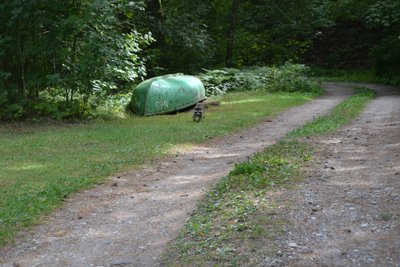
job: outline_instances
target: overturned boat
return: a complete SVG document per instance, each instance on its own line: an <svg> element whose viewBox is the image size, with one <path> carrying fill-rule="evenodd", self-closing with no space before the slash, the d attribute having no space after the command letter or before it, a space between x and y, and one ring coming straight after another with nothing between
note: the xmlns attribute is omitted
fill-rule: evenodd
<svg viewBox="0 0 400 267"><path fill-rule="evenodd" d="M169 113L184 109L194 105L197 103L206 99L204 85L198 78L192 76L180 74L170 74L149 79L142 82L134 89L131 101L128 106L129 109L138 115L145 116Z"/></svg>

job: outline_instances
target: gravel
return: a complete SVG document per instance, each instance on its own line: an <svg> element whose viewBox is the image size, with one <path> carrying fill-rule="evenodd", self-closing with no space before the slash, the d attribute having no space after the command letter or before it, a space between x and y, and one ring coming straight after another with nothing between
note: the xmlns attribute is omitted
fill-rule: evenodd
<svg viewBox="0 0 400 267"><path fill-rule="evenodd" d="M372 101L358 119L337 133L329 136L306 139L317 147L317 159L308 168L308 179L294 189L282 189L275 201L284 200L293 203L280 216L280 220L286 220L285 233L274 240L271 249L275 247L280 251L279 256L271 257L266 261L259 263L263 266L362 266L381 267L400 266L400 207L399 202L400 180L396 174L400 169L400 96L393 88L373 85L365 85L378 91L377 98ZM305 251L297 250L295 255L291 246L285 246L294 239L309 249ZM319 205L318 209L310 211L310 206Z"/></svg>

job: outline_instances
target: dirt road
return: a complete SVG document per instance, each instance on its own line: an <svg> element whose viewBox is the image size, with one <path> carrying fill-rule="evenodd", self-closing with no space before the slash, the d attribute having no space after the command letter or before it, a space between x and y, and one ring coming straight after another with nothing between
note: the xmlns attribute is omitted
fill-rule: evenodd
<svg viewBox="0 0 400 267"><path fill-rule="evenodd" d="M285 229L286 234L274 242L277 248L274 256L262 260L261 266L363 266L379 267L400 266L400 95L388 87L366 85L372 89L376 89L378 93L377 98L370 103L358 119L351 125L331 136L313 139L309 141L318 145L319 162L309 170L310 177L306 182L294 190L279 192L294 204L282 212L280 219L290 222Z"/></svg>
<svg viewBox="0 0 400 267"><path fill-rule="evenodd" d="M176 236L205 189L230 171L236 162L243 161L250 155L275 142L285 134L317 116L324 114L350 94L353 84L328 84L326 88L329 94L299 107L292 108L252 128L224 138L218 138L202 146L197 146L189 151L181 151L176 157L172 157L154 166L150 166L142 171L122 174L111 178L110 183L79 194L66 202L64 207L50 216L47 222L30 230L19 238L14 246L0 249L0 266L152 266L157 262L167 243ZM344 231L351 231L348 237L354 236L362 238L365 224L368 230L375 229L378 234L398 232L398 210L399 197L398 193L399 185L393 177L399 171L399 96L377 97L357 123L343 132L348 134L349 138L328 138L327 151L331 148L338 150L331 152L321 152L321 161L325 156L329 169L322 168L320 177L333 177L318 181L322 188L313 187L311 180L295 194L308 215L309 211L305 198L318 205L326 207L319 214L327 214L316 226L320 235L326 236L324 246L319 247L319 234L313 239L304 237L315 232L305 228L299 234L304 232L303 239L296 241L298 246L310 248L310 253L327 257L335 256L337 251L336 247L341 239L329 238L329 226L323 226L331 220L330 210L338 219L347 216L361 220L360 215L368 213L370 208L375 208L385 220L383 225L364 215L365 221L351 221ZM264 260L264 265L283 264L302 265L312 263L326 263L321 261L308 260L316 257L293 250L286 250L286 240L284 236L282 240L282 250L278 256ZM344 259L350 259L354 253L364 260L364 251L379 247L383 243L376 239L376 243L363 243L361 238L358 252L347 250ZM376 139L376 145L362 148L374 153L372 158L358 158L367 153L355 154L361 146L369 143L372 137ZM293 210L289 219L295 224L299 219L308 218ZM363 200L363 190L352 190L358 184L363 185L368 191L367 200ZM348 190L338 187L339 192L332 186L325 186L329 182L346 185ZM360 178L370 175L377 178L376 182L363 182ZM330 173L331 166L340 174L338 180ZM351 165L340 165L339 158L347 164L353 162L358 166L355 170ZM294 240L297 235L292 233L287 235L287 240ZM305 240L318 241L313 248ZM359 208L357 201L376 204L366 204ZM383 179L393 182L385 186ZM390 134L386 132L386 128L394 129ZM391 209L382 214L383 207ZM348 201L344 207L340 207L343 201ZM390 247L391 251L396 252L397 247ZM379 155L378 151L384 152L386 156ZM375 168L374 172L369 172L370 167ZM385 132L385 137L381 138L381 132ZM379 168L390 168L381 172ZM336 192L341 200L335 199ZM325 197L317 200L316 195ZM334 210L336 202L339 210ZM393 263L397 259L392 256ZM352 178L346 178L350 173Z"/></svg>

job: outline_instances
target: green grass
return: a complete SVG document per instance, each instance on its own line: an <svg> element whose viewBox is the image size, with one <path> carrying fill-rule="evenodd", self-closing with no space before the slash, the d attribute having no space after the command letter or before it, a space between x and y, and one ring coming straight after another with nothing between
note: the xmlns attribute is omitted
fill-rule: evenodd
<svg viewBox="0 0 400 267"><path fill-rule="evenodd" d="M256 155L246 162L236 165L234 169L229 175L218 182L215 187L209 190L187 222L180 235L171 245L163 260L166 266L238 266L247 265L251 262L257 266L257 259L264 258L271 252L266 245L269 239L273 239L283 231L285 222L278 217L270 216L280 213L276 206L288 203L275 203L267 196L274 188L293 185L304 179L300 169L308 164L313 158L313 148L311 144L301 142L296 137L308 136L331 133L352 120L360 113L365 105L374 96L373 91L365 88L356 88L356 95L349 98L334 108L330 114L316 120L293 132L276 144L266 148L263 152Z"/></svg>
<svg viewBox="0 0 400 267"><path fill-rule="evenodd" d="M326 134L335 132L337 130L342 126L348 123L357 116L368 102L370 100L374 97L374 91L367 88L357 87L355 90L355 95L350 97L338 105L331 111L329 115L324 116L317 118L313 121L306 124L302 127L288 134L289 137L302 137L309 136Z"/></svg>
<svg viewBox="0 0 400 267"><path fill-rule="evenodd" d="M40 221L42 217L61 205L62 201L75 192L105 181L108 175L137 168L153 159L167 155L173 146L197 143L219 135L223 135L240 128L250 126L266 116L271 116L291 106L301 104L313 97L309 94L291 93L267 94L258 92L230 94L221 99L222 103L220 107L213 107L206 111L206 119L200 123L192 122L190 112L171 115L148 117L136 117L84 124L49 124L45 125L9 124L0 126L0 246L12 239L16 232Z"/></svg>

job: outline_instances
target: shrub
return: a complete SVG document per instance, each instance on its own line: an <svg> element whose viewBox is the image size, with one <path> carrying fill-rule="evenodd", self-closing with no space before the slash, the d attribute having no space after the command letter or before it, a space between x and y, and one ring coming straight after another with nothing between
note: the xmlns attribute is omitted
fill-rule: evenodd
<svg viewBox="0 0 400 267"><path fill-rule="evenodd" d="M287 63L280 67L271 67L266 74L266 84L267 90L273 92L277 91L292 92L300 91L301 92L319 92L320 88L319 84L313 79L308 76L309 72L309 68L304 65L300 64L295 64Z"/></svg>
<svg viewBox="0 0 400 267"><path fill-rule="evenodd" d="M11 120L19 118L23 115L24 109L22 103L15 103L11 101L10 102L9 96L7 91L0 91L0 120Z"/></svg>
<svg viewBox="0 0 400 267"><path fill-rule="evenodd" d="M198 75L198 77L203 83L205 87L207 97L208 96L223 95L228 91L232 90L238 86L234 78L236 70L232 69L219 69L215 70L207 70L203 73Z"/></svg>
<svg viewBox="0 0 400 267"><path fill-rule="evenodd" d="M321 89L316 80L309 77L309 68L304 65L298 64L287 63L279 67L257 67L241 69L242 70L223 68L225 69L207 70L197 76L201 79L205 86L207 96L212 96L225 94L226 92L256 90L264 90L270 92L276 92L280 91L287 92L294 92L298 91L305 92L311 92L318 93Z"/></svg>

